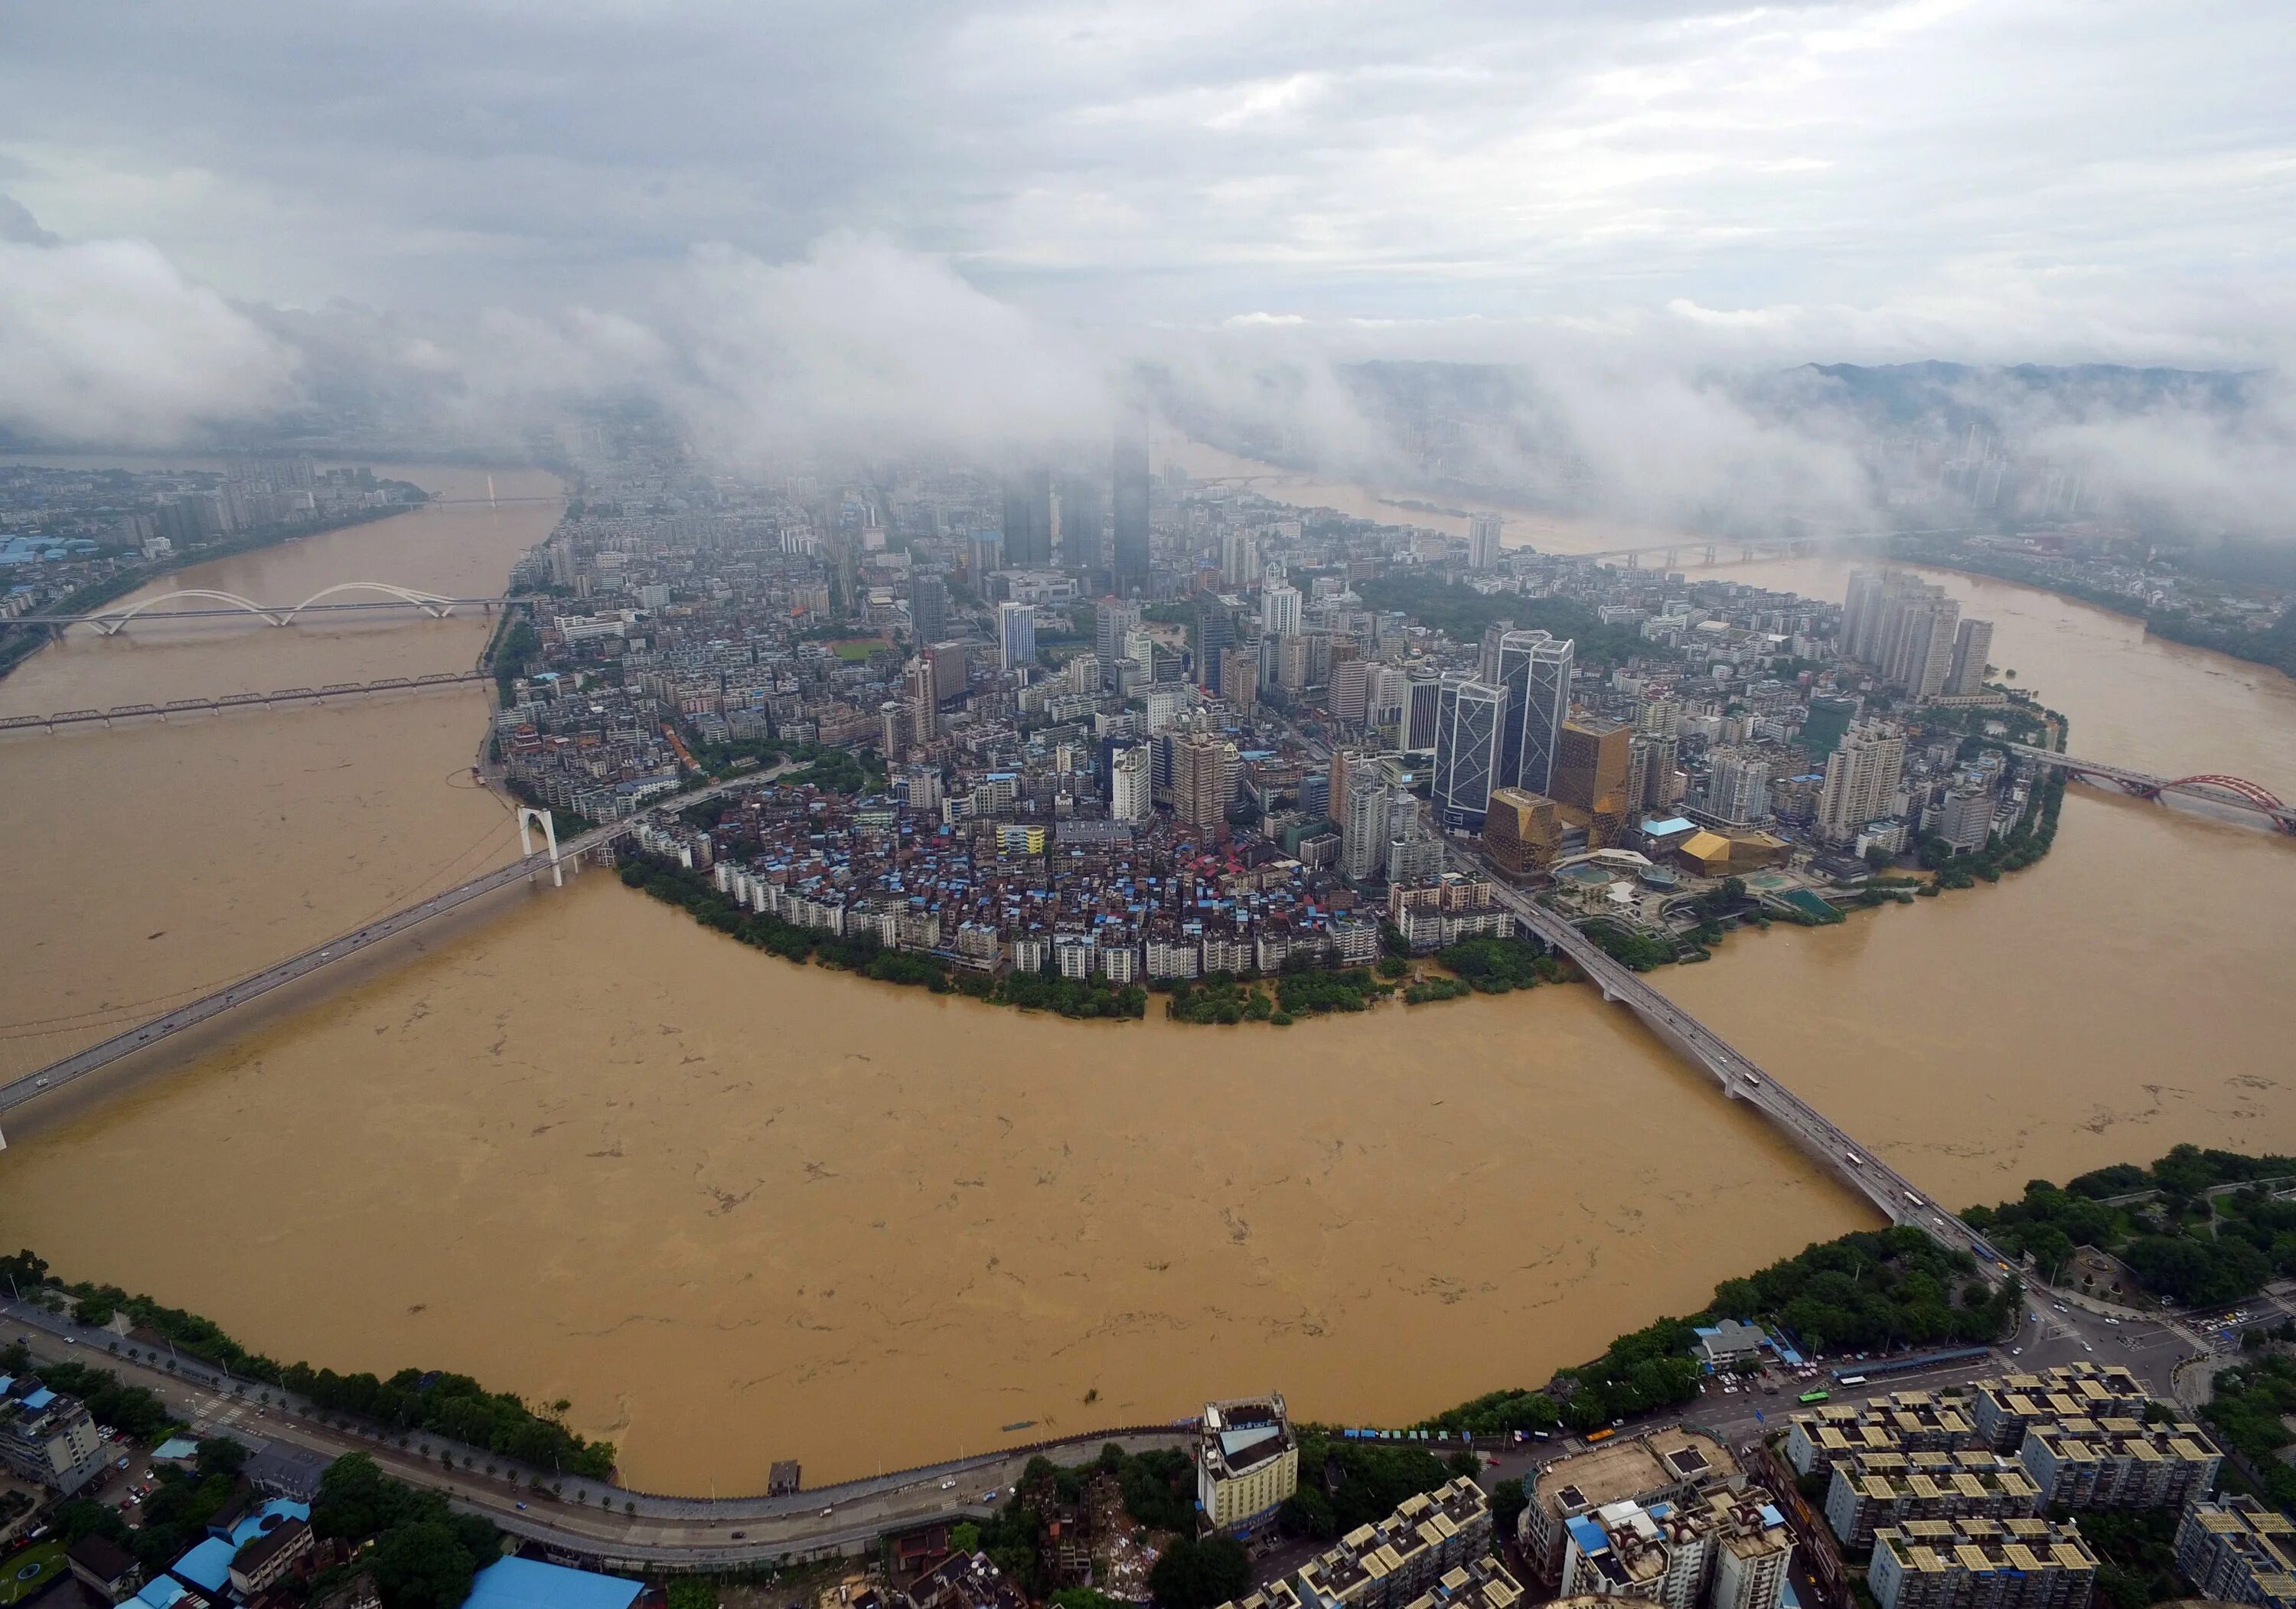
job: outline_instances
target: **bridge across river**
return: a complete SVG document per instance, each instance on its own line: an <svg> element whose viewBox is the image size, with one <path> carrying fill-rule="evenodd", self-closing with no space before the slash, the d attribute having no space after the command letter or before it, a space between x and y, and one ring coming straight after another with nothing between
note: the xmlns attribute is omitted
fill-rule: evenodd
<svg viewBox="0 0 2296 1609"><path fill-rule="evenodd" d="M1613 957L1563 916L1493 876L1493 892L1529 933L1574 964L1599 989L1605 1000L1624 1005L1666 1044L1715 1078L1728 1096L1750 1104L1808 1153L1898 1224L1919 1227L1949 1250L1970 1252L1989 1274L2004 1266L1998 1253L1956 1216L1926 1197L1906 1178L1692 1014Z"/></svg>
<svg viewBox="0 0 2296 1609"><path fill-rule="evenodd" d="M2204 774L2168 779L2123 767L2087 759L2046 749L2014 743L2004 745L2021 758L2063 770L2073 779L2116 786L2129 795L2156 800L2169 793L2261 815L2284 833L2296 834L2296 809L2258 784L2227 775Z"/></svg>
<svg viewBox="0 0 2296 1609"><path fill-rule="evenodd" d="M0 732L38 727L52 731L60 727L101 723L108 727L114 721L142 718L268 707L283 703L312 702L359 694L412 690L495 681L492 672L469 671L382 679L363 683L332 684L316 688L301 687L170 701L165 703L134 703L101 710L87 709L0 718Z"/></svg>
<svg viewBox="0 0 2296 1609"><path fill-rule="evenodd" d="M637 823L635 817L599 826L545 850L531 854L222 987L78 1052L0 1086L0 1112L6 1112L216 1018L282 986L310 975L510 884L553 870L555 864L628 833ZM727 792L760 785L770 778L758 774L677 796L672 808L683 809Z"/></svg>

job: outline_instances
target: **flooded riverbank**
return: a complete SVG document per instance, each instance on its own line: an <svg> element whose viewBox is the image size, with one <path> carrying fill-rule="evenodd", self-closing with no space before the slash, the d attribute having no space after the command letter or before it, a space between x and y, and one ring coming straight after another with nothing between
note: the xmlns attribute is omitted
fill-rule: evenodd
<svg viewBox="0 0 2296 1609"><path fill-rule="evenodd" d="M114 1279L209 1314L255 1346L341 1367L455 1367L534 1400L570 1399L576 1428L618 1440L635 1484L685 1491L757 1488L772 1458L800 1457L814 1482L995 1442L1008 1422L1054 1431L1186 1413L1206 1395L1279 1387L1303 1414L1394 1422L1580 1360L1616 1333L1699 1304L1717 1281L1867 1221L1863 1208L1588 989L1556 989L1272 1029L1072 1024L794 967L734 945L604 876L504 898L495 917L441 934L406 965L245 1024L182 1066L14 1129L0 1167L0 1220L68 1272ZM1713 962L1653 979L1942 1199L1960 1203L2191 1141L2296 1148L2296 1000L2276 980L2296 933L2296 848L2264 833L2073 789L2052 856L2005 882L1825 928L1734 936ZM43 842L0 980L17 1067L94 1033L25 1020L137 998L267 959L507 852L515 836L498 802L460 789L486 702L480 693L0 743L8 828ZM1951 578L1968 611L1997 620L1996 656L2071 717L2079 751L2169 770L2227 770L2296 790L2296 687L2267 671L2147 640L2135 623L2010 585ZM477 653L482 624L220 636L170 663L182 693L345 679L357 654L431 669ZM149 697L132 642L115 653L40 655L0 707L62 707ZM1849 566L1803 561L1727 573L1838 598ZM510 557L549 524L530 508L471 538ZM379 548L339 554L337 579L399 579Z"/></svg>

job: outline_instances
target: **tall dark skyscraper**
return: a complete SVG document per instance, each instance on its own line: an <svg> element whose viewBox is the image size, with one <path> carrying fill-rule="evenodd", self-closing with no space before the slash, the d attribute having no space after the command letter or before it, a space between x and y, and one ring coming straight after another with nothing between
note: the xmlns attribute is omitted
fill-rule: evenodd
<svg viewBox="0 0 2296 1609"><path fill-rule="evenodd" d="M1096 571L1106 568L1108 561L1103 549L1103 500L1098 481L1086 473L1064 473L1058 479L1061 567L1073 571Z"/></svg>
<svg viewBox="0 0 2296 1609"><path fill-rule="evenodd" d="M1113 445L1113 589L1118 596L1146 595L1150 579L1150 456L1145 416L1134 415L1119 423Z"/></svg>
<svg viewBox="0 0 2296 1609"><path fill-rule="evenodd" d="M1004 539L1002 562L1007 568L1049 568L1052 564L1052 478L1048 471L1037 470L1008 474L1004 482Z"/></svg>
<svg viewBox="0 0 2296 1609"><path fill-rule="evenodd" d="M1208 596L1199 597L1192 644L1197 684L1213 693L1223 693L1221 654L1235 642L1234 616L1226 607Z"/></svg>

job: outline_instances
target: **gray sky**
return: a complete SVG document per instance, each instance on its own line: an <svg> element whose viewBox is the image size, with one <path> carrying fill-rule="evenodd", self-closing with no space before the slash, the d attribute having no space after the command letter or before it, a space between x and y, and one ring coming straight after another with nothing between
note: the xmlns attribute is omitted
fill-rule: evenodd
<svg viewBox="0 0 2296 1609"><path fill-rule="evenodd" d="M628 300L647 275L708 242L782 260L838 229L951 258L972 282L1061 317L1111 324L1250 316L1684 324L1846 357L1955 347L1979 356L2233 356L2284 314L2296 216L2296 29L2275 0L1903 0L1792 7L1620 0L1607 4L1131 0L1078 4L598 0L202 0L197 4L20 0L0 25L0 186L66 238L139 237L226 295L310 306L340 296L422 314Z"/></svg>
<svg viewBox="0 0 2296 1609"><path fill-rule="evenodd" d="M1069 4L867 0L798 6L758 0L18 1L0 19L0 423L74 437L158 438L203 415L261 410L331 365L365 365L483 414L515 389L628 381L712 395L834 377L835 403L931 389L944 415L1009 406L1060 416L1094 381L1059 350L1190 352L1209 368L1307 352L1704 366L1908 358L2272 365L2296 330L2296 30L2283 0L1892 0L1777 6L1583 0L1113 0Z"/></svg>

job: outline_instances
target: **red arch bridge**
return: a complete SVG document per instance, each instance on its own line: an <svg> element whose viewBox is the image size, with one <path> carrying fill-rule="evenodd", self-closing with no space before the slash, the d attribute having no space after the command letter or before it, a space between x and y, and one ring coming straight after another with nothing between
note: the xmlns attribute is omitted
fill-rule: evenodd
<svg viewBox="0 0 2296 1609"><path fill-rule="evenodd" d="M2296 836L2296 809L2259 784L2228 775L2203 774L2169 779L2124 768L2026 745L2009 745L2018 755L2063 770L2070 777L2100 786L2114 787L2131 796L2156 800L2173 794L2257 814L2283 832Z"/></svg>

